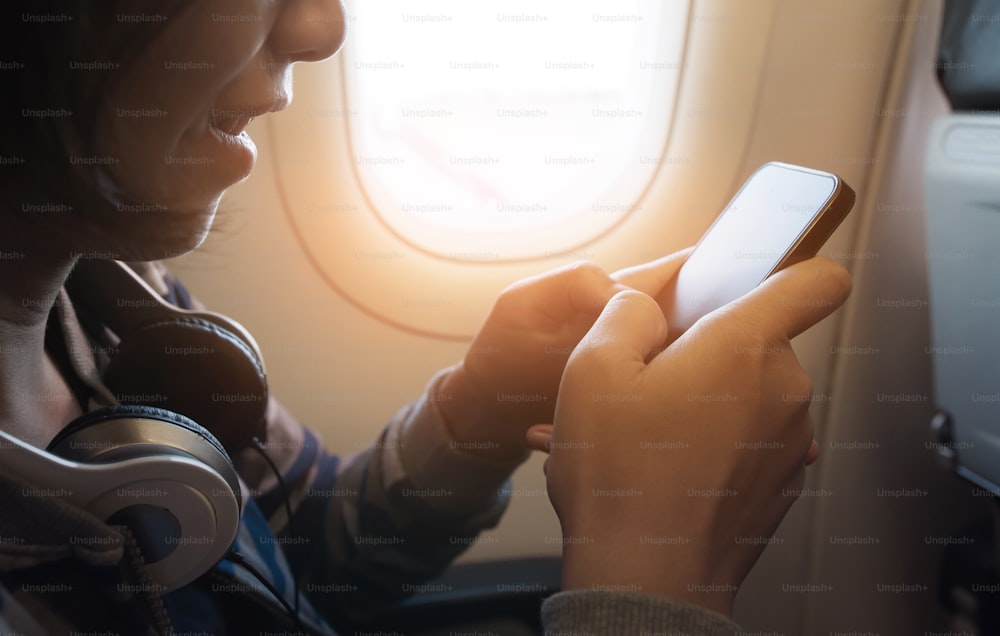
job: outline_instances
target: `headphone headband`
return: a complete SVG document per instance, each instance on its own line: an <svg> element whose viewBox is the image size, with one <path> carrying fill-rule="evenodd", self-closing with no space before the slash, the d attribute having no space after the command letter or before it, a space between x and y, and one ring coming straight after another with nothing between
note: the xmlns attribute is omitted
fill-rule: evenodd
<svg viewBox="0 0 1000 636"><path fill-rule="evenodd" d="M122 404L146 405L150 396L158 396L156 406L183 414L208 428L232 454L249 445L253 438L266 439L265 416L268 395L264 365L257 343L242 325L220 314L183 309L168 303L135 272L120 261L87 260L79 262L67 282L67 288L74 303L110 328L121 340L103 374L104 382Z"/></svg>

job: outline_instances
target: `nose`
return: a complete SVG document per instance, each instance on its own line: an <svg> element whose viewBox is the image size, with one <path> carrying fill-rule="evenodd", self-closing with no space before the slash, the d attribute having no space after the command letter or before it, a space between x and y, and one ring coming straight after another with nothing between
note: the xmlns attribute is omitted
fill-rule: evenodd
<svg viewBox="0 0 1000 636"><path fill-rule="evenodd" d="M343 44L346 33L345 9L342 0L286 0L281 8L281 12L270 36L272 48L276 54L294 61L314 62L328 58L337 52Z"/></svg>

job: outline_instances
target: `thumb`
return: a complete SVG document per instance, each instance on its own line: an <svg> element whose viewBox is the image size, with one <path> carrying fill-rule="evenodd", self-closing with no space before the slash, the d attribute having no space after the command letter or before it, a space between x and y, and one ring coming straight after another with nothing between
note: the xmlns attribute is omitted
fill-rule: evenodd
<svg viewBox="0 0 1000 636"><path fill-rule="evenodd" d="M749 322L762 326L765 331L790 340L814 325L837 309L849 296L851 289L851 279L846 269L838 263L822 257L814 257L784 269L770 277L749 293L727 306L726 312L741 313Z"/></svg>
<svg viewBox="0 0 1000 636"><path fill-rule="evenodd" d="M619 283L647 294L655 298L675 275L691 253L692 248L686 248L653 261L616 271L610 276Z"/></svg>
<svg viewBox="0 0 1000 636"><path fill-rule="evenodd" d="M599 355L604 362L614 364L629 363L644 366L649 353L659 348L667 338L668 326L659 306L652 297L634 290L626 290L618 293L609 301L574 353L574 357L586 355Z"/></svg>

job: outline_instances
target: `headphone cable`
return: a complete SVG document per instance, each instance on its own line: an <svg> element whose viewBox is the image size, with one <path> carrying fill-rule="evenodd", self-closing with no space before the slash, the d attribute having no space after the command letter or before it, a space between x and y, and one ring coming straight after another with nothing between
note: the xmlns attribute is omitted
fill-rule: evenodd
<svg viewBox="0 0 1000 636"><path fill-rule="evenodd" d="M300 614L299 582L294 572L290 572L293 584L294 606L290 603L270 581L266 579L260 571L246 561L245 556L231 548L225 558L243 567L269 590L274 597L281 603L287 612L292 616L299 631L305 633L304 627L301 621ZM267 453L265 448L259 438L255 436L251 441L250 447L257 451L264 459L274 474L285 505L287 517L288 534L294 537L296 536L293 524L293 513L287 487L279 469Z"/></svg>
<svg viewBox="0 0 1000 636"><path fill-rule="evenodd" d="M224 558L244 568L262 584L281 604L294 620L297 630L303 634L307 633L301 621L298 610L297 603L295 609L274 585L256 568L246 561L244 555L231 548Z"/></svg>
<svg viewBox="0 0 1000 636"><path fill-rule="evenodd" d="M267 453L265 448L259 438L255 436L251 441L251 447L255 449L265 460L270 467L274 474L285 505L287 519L288 533L293 538L298 536L295 532L293 522L293 513L288 490L282 475L274 462ZM299 615L299 586L298 577L292 572L293 587L294 595L294 609L296 617Z"/></svg>

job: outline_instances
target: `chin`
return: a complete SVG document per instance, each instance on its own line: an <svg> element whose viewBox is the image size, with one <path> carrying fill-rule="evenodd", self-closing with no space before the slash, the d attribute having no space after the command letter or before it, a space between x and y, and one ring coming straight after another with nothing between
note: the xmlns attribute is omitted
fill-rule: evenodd
<svg viewBox="0 0 1000 636"><path fill-rule="evenodd" d="M197 204L188 204L183 209L172 206L168 209L153 208L147 213L129 220L128 226L115 233L113 242L117 246L106 251L114 260L137 261L165 260L187 254L201 245L209 234L214 221L220 197L216 197L213 201Z"/></svg>

